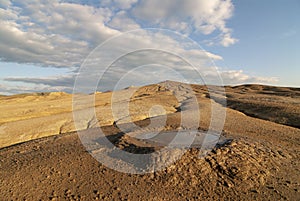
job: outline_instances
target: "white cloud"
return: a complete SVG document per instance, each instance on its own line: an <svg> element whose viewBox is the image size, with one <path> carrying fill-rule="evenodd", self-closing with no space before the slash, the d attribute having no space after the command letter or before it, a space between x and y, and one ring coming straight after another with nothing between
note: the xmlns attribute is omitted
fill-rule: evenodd
<svg viewBox="0 0 300 201"><path fill-rule="evenodd" d="M48 77L34 78L30 78L16 77L3 79L6 81L16 82L20 82L34 84L41 84L46 86L63 87L71 89L74 83L74 78L75 74L69 74L71 75L55 76Z"/></svg>
<svg viewBox="0 0 300 201"><path fill-rule="evenodd" d="M107 24L111 27L121 31L129 31L141 28L139 24L136 23L133 19L128 17L128 15L125 11L121 11L117 13L112 17L112 20Z"/></svg>
<svg viewBox="0 0 300 201"><path fill-rule="evenodd" d="M83 5L78 0L74 1L44 0L46 1L32 0L17 2L0 0L0 32L1 36L0 40L1 44L0 49L1 60L10 62L31 63L40 65L61 67L79 66L82 61L93 48L107 39L124 31L135 29L149 25L149 26L161 28L168 28L186 34L197 32L205 34L209 34L217 29L220 33L219 43L226 46L236 43L236 39L232 38L230 29L226 28L226 20L229 19L233 11L233 6L230 0L214 0L210 1L198 0L188 0L184 1L174 0L167 0L163 1L155 0L121 0L105 1L95 4L96 1L88 1Z"/></svg>
<svg viewBox="0 0 300 201"><path fill-rule="evenodd" d="M0 83L0 95L10 95L24 93L43 92L48 92L61 91L72 92L72 88L70 88L63 86L56 86L58 85L53 86L45 85L41 83L41 84L36 85L32 86L16 85L6 85L8 84L2 85Z"/></svg>
<svg viewBox="0 0 300 201"><path fill-rule="evenodd" d="M170 80L193 83L200 84L210 84L214 85L219 76L221 76L224 85L257 84L274 84L278 83L279 79L275 77L266 77L250 76L246 74L241 70L229 70L225 71L220 69L217 71L213 71L212 68L200 71L200 75L184 62L177 62L178 66L174 68L174 66L168 66L168 64L173 62L178 59L170 57L168 61L162 62L160 64L144 65L146 66L140 65L138 68L130 69L130 67L125 68L121 65L127 65L126 61L115 64L117 66L108 70L98 86L98 91L112 90L115 86L118 89L124 88L132 85L137 86L160 82L166 80ZM73 73L71 74L62 76L35 78L29 77L25 78L21 77L16 77L6 78L5 81L18 82L26 83L30 85L34 84L34 86L18 85L0 85L0 94L4 94L8 95L12 94L30 92L40 92L63 91L70 93L73 91L74 81L77 74ZM92 93L94 89L90 81L94 79L98 79L97 75L93 75L93 70L89 70L89 78L85 80L85 86L80 86L86 90L85 93ZM135 60L137 57L133 56L131 57L127 57L126 60ZM135 62L127 61L127 62L139 64L140 63L136 60ZM188 78L184 76L188 74ZM198 78L202 75L202 79Z"/></svg>
<svg viewBox="0 0 300 201"><path fill-rule="evenodd" d="M236 43L237 41L238 43L238 40L234 38L231 37L229 33L225 33L221 38L220 40L220 44L221 44L225 47L227 47Z"/></svg>
<svg viewBox="0 0 300 201"><path fill-rule="evenodd" d="M81 91L93 90L95 86L91 84L91 80L98 80L101 72L107 70L102 81L100 90L104 91L113 89L116 83L125 75L131 72L132 78L122 83L125 87L134 81L140 85L153 83L157 80L163 81L168 79L173 80L175 76L169 73L171 71L164 68L170 68L191 82L195 82L200 81L199 75L191 64L195 65L198 70L204 71L210 68L211 64L210 58L219 60L223 57L205 51L199 48L197 44L185 37L180 39L177 35L172 32L159 30L141 30L127 33L115 38L97 49L93 53L85 63L86 69L81 75L83 81L81 87L84 89ZM6 78L5 81L14 82L21 82L29 84L42 84L51 87L67 87L70 89L73 85L76 71L69 76L51 77L40 78L28 77L27 78L15 77ZM133 69L143 67L143 71L132 71ZM153 68L153 65L161 68ZM122 44L121 49L119 44Z"/></svg>
<svg viewBox="0 0 300 201"><path fill-rule="evenodd" d="M0 0L0 7L4 7L4 8L10 5L11 4L10 0Z"/></svg>
<svg viewBox="0 0 300 201"><path fill-rule="evenodd" d="M232 38L230 29L226 28L226 21L231 17L233 13L234 7L231 0L184 0L186 1L178 0L167 0L163 1L159 0L141 0L132 10L132 12L136 18L143 20L145 24L152 25L159 25L166 28L170 28L179 31L189 33L193 31L198 32L205 34L210 34L214 31L219 30L220 32L219 37L225 37L223 42L222 40L220 44L228 46L235 43L236 39Z"/></svg>
<svg viewBox="0 0 300 201"><path fill-rule="evenodd" d="M218 36L211 39L210 44L220 44L224 46L230 46L238 41L232 37L232 30L226 26L227 20L232 16L234 8L231 0L153 0L132 0L94 1L68 0L64 1L54 0L31 0L17 2L0 0L0 57L1 61L36 64L40 66L61 67L79 67L88 54L98 45L110 38L131 30L148 26L178 31L186 36L191 34L206 35L209 40L211 33ZM161 50L167 49L180 56L190 58L195 63L202 67L203 72L209 71L208 58L222 60L221 56L202 50L198 47L192 45L184 39L172 38L170 33L154 32L145 30L136 35L132 35L125 40L116 41L112 44L116 47L113 51L109 49L103 54L107 58L123 53L125 49L136 50L146 47ZM43 84L31 90L47 90L56 87L67 90L73 85L75 73L66 76L38 78L16 78L12 77L5 80L12 82L23 82L33 84ZM188 67L184 65L175 57L167 57L154 60L150 57L143 56L144 60L141 64L141 55L137 54L126 60L126 64L135 66L153 62L164 64L188 72ZM256 79L241 72L230 71L221 73L227 83L231 83L232 80L247 81ZM6 91L19 91L10 86ZM126 70L126 65L121 65L119 70ZM20 86L19 90L30 91L30 90ZM162 70L159 75L166 71ZM142 77L140 72L137 76ZM101 66L103 69L107 66Z"/></svg>
<svg viewBox="0 0 300 201"><path fill-rule="evenodd" d="M44 2L34 1L19 2L18 5L13 4L4 10L0 10L0 14L7 16L0 19L0 43L0 58L4 61L23 63L30 63L47 66L68 67L79 66L82 61L92 49L96 45L102 42L112 36L120 33L119 31L108 27L104 24L110 20L112 13L109 9L69 3L60 3L55 0L42 1Z"/></svg>
<svg viewBox="0 0 300 201"><path fill-rule="evenodd" d="M244 73L243 70L225 70L219 69L219 73L222 78L224 84L226 85L230 85L249 84L275 84L280 80L276 77L267 77L251 76L247 74ZM209 80L214 80L216 75L214 72L209 72L209 71L204 73L208 81Z"/></svg>
<svg viewBox="0 0 300 201"><path fill-rule="evenodd" d="M126 10L130 9L133 5L137 3L140 0L101 0L100 3L101 6L104 7L108 7L112 10Z"/></svg>
<svg viewBox="0 0 300 201"><path fill-rule="evenodd" d="M131 8L133 4L137 3L138 0L113 0L114 4L115 3L118 8L123 9L127 9Z"/></svg>

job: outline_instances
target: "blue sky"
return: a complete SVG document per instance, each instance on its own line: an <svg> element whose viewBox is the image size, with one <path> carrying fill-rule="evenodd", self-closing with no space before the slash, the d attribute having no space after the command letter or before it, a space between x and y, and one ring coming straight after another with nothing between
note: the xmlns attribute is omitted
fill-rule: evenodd
<svg viewBox="0 0 300 201"><path fill-rule="evenodd" d="M277 0L273 1L245 0L241 1L229 0L167 0L163 1L153 0L116 0L88 1L70 0L66 1L52 0L41 1L37 0L20 1L0 0L0 94L23 93L37 91L63 91L72 92L75 78L80 67L89 54L100 44L107 40L138 28L142 31L134 32L134 41L129 42L132 37L127 34L127 40L120 40L116 46L127 50L132 49L141 49L148 47L159 49L174 50L180 57L192 55L194 63L199 64L203 76L210 83L215 83L216 73L222 76L224 85L234 85L248 83L260 83L274 85L299 87L300 61L300 39L299 35L300 29L299 17L300 9L300 2L296 0ZM124 63L109 72L107 80L112 80L115 73L122 71L126 77L138 78L142 81L147 79L142 75L152 73L160 76L155 81L171 78L170 71L150 64L162 63L166 66L172 66L186 76L194 77L192 72L185 66L176 58L166 54L161 59L149 60L149 54L137 54L133 58L123 59ZM204 57L201 49L191 45L187 48L187 40L177 38L163 31L159 34L145 31L146 28L158 28L170 30L190 38L196 42L206 51L208 56ZM140 59L148 60L149 68L140 68L135 72L131 70L132 76L128 76L128 69L124 64L131 66L141 65ZM96 66L98 71L104 71L107 66L94 65L87 74L95 74ZM209 68L211 64L202 61L213 58L219 72ZM108 54L103 54L106 58L119 53L119 49L107 49ZM131 79L126 83L132 83Z"/></svg>
<svg viewBox="0 0 300 201"><path fill-rule="evenodd" d="M279 85L300 87L300 81L299 77L300 73L300 58L299 54L300 50L300 19L300 1L295 0L257 1L232 1L235 7L234 16L227 22L228 26L233 28L235 37L240 41L234 45L224 48L218 47L208 48L215 53L222 55L227 66L231 69L242 69L247 73L256 76L267 76L276 77L280 80L274 84Z"/></svg>

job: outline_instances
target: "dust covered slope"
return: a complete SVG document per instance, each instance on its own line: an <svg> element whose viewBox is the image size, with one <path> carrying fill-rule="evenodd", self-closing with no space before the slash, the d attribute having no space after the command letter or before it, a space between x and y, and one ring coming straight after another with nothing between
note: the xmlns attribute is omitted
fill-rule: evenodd
<svg viewBox="0 0 300 201"><path fill-rule="evenodd" d="M226 87L227 101L228 107L241 111L248 115L264 119L278 123L300 128L300 88L275 87L271 86L255 85L241 85L243 86L231 87Z"/></svg>
<svg viewBox="0 0 300 201"><path fill-rule="evenodd" d="M71 94L59 92L17 95L0 98L0 147L3 147L43 137L71 132L77 130L83 130L88 128L111 125L115 122L123 123L145 119L153 116L162 115L154 111L149 115L149 111L153 105L161 105L164 109L165 114L176 112L178 102L174 96L169 91L160 91L159 86L155 85L151 85L146 88L141 88L136 94L131 97L129 108L130 112L130 117L122 106L126 105L128 100L123 98L132 93L137 89L133 88L124 89L120 91L103 93L98 93L87 95L81 94L76 96L76 100L80 105L76 107L75 114L80 118L76 120L81 123L76 125L76 129L74 123L72 106L74 99ZM93 115L89 115L90 109L94 110L94 106L90 101L95 99L95 110L97 118L96 120ZM114 118L111 109L112 101L114 105ZM141 96L138 94L145 94Z"/></svg>
<svg viewBox="0 0 300 201"><path fill-rule="evenodd" d="M291 146L287 147L281 144L285 132L300 134L298 130L283 126L279 126L278 139L272 141L273 135L269 133L273 123L266 122L266 125L257 127L257 134L248 137L246 133L243 137L232 134L226 134L227 138L233 139L223 146L216 148L204 158L200 158L196 148L191 149L176 163L162 171L143 175L131 175L118 172L105 167L90 156L80 142L76 134L63 135L45 138L6 148L1 150L0 179L6 184L1 186L0 198L5 200L7 198L14 199L41 200L122 200L126 199L131 200L181 200L187 198L194 200L204 199L209 200L223 199L250 200L278 200L282 199L295 200L300 197L299 146L295 143L284 141ZM117 128L111 126L103 128L108 133L114 136L120 132ZM258 140L261 134L267 136L271 143L264 140ZM144 121L138 122L141 126L149 123ZM234 133L234 130L228 130L229 133ZM295 140L299 142L299 137Z"/></svg>
<svg viewBox="0 0 300 201"><path fill-rule="evenodd" d="M226 143L217 146L203 158L199 157L199 148L190 148L177 162L163 170L151 174L139 175L124 174L107 168L93 158L82 145L76 133L65 134L47 137L0 149L0 181L5 184L0 187L0 201L9 199L16 200L183 200L187 198L191 200L298 200L300 196L300 129L261 119L252 117L233 109L227 108L227 114L222 136L227 139ZM162 104L167 112L168 110L166 124L163 129L167 131L175 131L180 128L181 117L182 113L194 114L193 108L188 103L190 96L188 90L184 84L171 82L143 87L140 91L135 92L131 98L132 103L129 107L137 125L147 131L150 120L146 114L153 105ZM161 148L142 140L134 140L120 131L116 126L126 124L126 115L113 125L113 121L102 128L108 139L118 148L133 153L148 153ZM222 106L210 100L206 87L196 85L192 87L197 97L200 115L199 130L207 130L210 122L212 104ZM248 94L239 94L241 89L237 88L227 88L228 94L237 99L242 99ZM105 92L97 102L97 107L109 107L110 103L102 100L109 100L111 95ZM282 99L291 103L299 111L299 105L295 104L299 98L292 95ZM248 97L255 96L260 97L260 89L252 89ZM92 127L86 130L86 134L97 134L97 129ZM270 118L277 117L274 113L265 112ZM273 98L273 94L263 94L264 97ZM248 103L239 100L241 106ZM286 104L281 104L287 107L286 112L291 111ZM180 100L174 99L175 93ZM166 90L166 84L171 88ZM266 101L261 109L265 108ZM159 116L159 112L154 114Z"/></svg>

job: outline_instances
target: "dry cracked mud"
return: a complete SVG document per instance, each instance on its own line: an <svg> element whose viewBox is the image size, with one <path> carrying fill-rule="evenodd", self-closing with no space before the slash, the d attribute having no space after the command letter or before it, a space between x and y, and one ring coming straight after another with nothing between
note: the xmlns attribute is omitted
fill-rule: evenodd
<svg viewBox="0 0 300 201"><path fill-rule="evenodd" d="M204 155L197 143L189 148L184 147L185 152L177 161L158 171L144 174L127 174L111 169L100 163L90 155L92 151L83 145L74 129L71 106L72 100L71 95L62 93L15 95L17 96L0 96L1 107L0 130L1 143L0 156L0 179L1 183L0 200L300 200L300 134L299 125L300 102L299 89L253 85L246 85L235 87L225 87L228 103L225 122L220 142ZM224 107L219 101L218 94L209 94L205 86L192 85L192 90L182 83L167 82L154 85L145 86L134 92L129 102L130 112L139 131L124 132L118 127L128 128L128 114L120 109L119 120L115 120L109 112L111 92L95 94L96 108L98 123L83 111L91 107L85 103L87 96L83 96L79 109L82 119L82 135L97 136L100 126L107 139L117 148L129 153L142 154L152 153L163 148L165 143L157 143L162 139L166 139L176 131L190 129L180 127L181 116L190 114L193 119L195 107L188 101L193 97L189 94L193 92L198 102L200 119L197 131L202 132L208 131L211 115L211 106ZM162 118L166 114L165 125L157 128L151 125L151 121ZM140 134L148 134L158 129L157 138L143 138ZM168 154L158 161L163 164L172 155ZM133 88L129 88L117 93L132 93ZM152 110L154 105L160 105L164 110ZM127 100L119 100L122 104Z"/></svg>

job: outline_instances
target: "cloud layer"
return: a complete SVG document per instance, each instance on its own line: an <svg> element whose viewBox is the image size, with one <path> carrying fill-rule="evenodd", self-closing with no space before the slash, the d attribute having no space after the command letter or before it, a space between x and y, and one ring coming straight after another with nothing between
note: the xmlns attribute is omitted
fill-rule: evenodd
<svg viewBox="0 0 300 201"><path fill-rule="evenodd" d="M67 1L49 0L41 1L37 0L19 1L0 1L0 52L1 60L9 62L30 63L47 66L64 67L79 66L83 60L91 50L109 38L125 31L141 28L150 27L169 29L183 33L188 35L192 33L205 34L209 34L215 31L219 32L220 44L227 46L235 43L237 40L231 37L231 30L226 27L226 20L231 17L233 10L233 6L230 0L214 0L210 1L200 0L189 0L183 1L175 0L167 0L163 1L153 0L124 0L102 1L96 5L95 1Z"/></svg>
<svg viewBox="0 0 300 201"><path fill-rule="evenodd" d="M115 48L106 49L106 53L102 51L101 58L109 59L114 55L123 54L124 50L142 50L151 44L151 48L159 50L171 50L181 57L193 58L193 62L201 67L201 71L212 84L217 77L216 72L211 73L211 59L222 60L221 56L205 51L183 38L172 37L169 32L146 31L148 27L173 30L188 37L192 35L200 38L205 36L207 44L212 45L230 46L238 41L232 35L232 31L226 24L233 14L234 8L231 0L133 0L30 0L25 1L5 0L0 0L0 61L31 64L43 67L70 68L70 73L62 76L37 78L33 77L10 77L3 80L13 83L23 82L32 85L19 87L0 85L0 93L17 93L21 92L62 90L71 92L78 69L93 50L100 44L113 37L117 37L129 31L140 29L139 34L132 34L124 40L116 40L111 44ZM142 80L147 80L147 74L152 73L159 77L158 80L163 80L171 73L162 66L168 66L191 78L195 75L182 63L182 59L168 55L160 54L160 59L142 51L136 54L130 54L126 57L115 62L116 67L106 73L107 81L115 79L119 73L128 71L128 66L138 66L148 64L161 64L160 68L155 67L143 68L143 72L139 71L132 72L133 78L138 77ZM265 78L256 78L246 75L241 71L220 71L225 83L233 83L266 81ZM93 75L96 70L104 70L107 66L101 64L93 65L87 73Z"/></svg>

